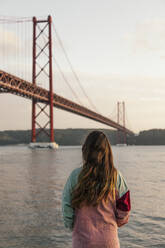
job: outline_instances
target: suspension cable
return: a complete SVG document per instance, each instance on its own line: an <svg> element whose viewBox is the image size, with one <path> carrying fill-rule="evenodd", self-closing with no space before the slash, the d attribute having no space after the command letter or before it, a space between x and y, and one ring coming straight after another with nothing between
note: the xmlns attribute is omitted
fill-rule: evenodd
<svg viewBox="0 0 165 248"><path fill-rule="evenodd" d="M99 113L99 112L96 107L88 96L83 87L78 76L75 71L67 54L63 44L61 40L55 27L54 23L53 22L53 26L54 32L55 32L60 45L62 49L66 59L75 78L81 89L83 93L92 107L96 110L95 111Z"/></svg>
<svg viewBox="0 0 165 248"><path fill-rule="evenodd" d="M56 59L53 57L53 59L57 67L63 78L65 82L68 86L71 91L80 104L83 105L82 103L75 92L70 85L64 74L61 69L59 64L58 64Z"/></svg>

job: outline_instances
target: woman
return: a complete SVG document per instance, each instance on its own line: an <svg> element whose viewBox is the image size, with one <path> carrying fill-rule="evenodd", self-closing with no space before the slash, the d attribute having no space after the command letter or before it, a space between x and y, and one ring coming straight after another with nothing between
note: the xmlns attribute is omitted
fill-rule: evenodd
<svg viewBox="0 0 165 248"><path fill-rule="evenodd" d="M131 208L130 203L130 194L126 183L120 172L114 167L111 147L105 134L99 131L93 131L88 136L82 148L83 166L72 171L65 185L62 200L62 210L65 227L69 228L72 232L72 248L120 248L117 229L128 222L129 214Z"/></svg>

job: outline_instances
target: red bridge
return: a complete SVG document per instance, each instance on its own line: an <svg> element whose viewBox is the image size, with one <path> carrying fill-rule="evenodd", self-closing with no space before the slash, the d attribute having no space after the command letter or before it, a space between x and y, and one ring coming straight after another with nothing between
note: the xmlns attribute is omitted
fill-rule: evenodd
<svg viewBox="0 0 165 248"><path fill-rule="evenodd" d="M11 74L4 71L0 70L0 93L9 93L26 98L32 100L32 142L36 142L36 137L43 131L48 134L50 138L50 142L54 142L53 123L53 107L54 107L76 114L96 121L117 129L117 130L130 135L134 133L125 127L125 123L124 126L100 114L70 100L58 95L53 92L52 65L52 40L51 27L52 21L50 15L47 20L37 20L34 16L33 21L33 72L32 83ZM49 83L49 91L37 85L37 77L44 71L47 75ZM42 68L41 65L38 73L36 70L38 63L38 59L41 55L45 54L46 49L48 50L47 61ZM47 28L48 32L47 39L42 49L37 43L37 41ZM43 112L48 116L48 121L43 128L37 120L37 119L41 112ZM50 110L49 115L45 112L45 108L49 105ZM50 133L48 133L46 128L50 123ZM36 114L36 110L37 106L40 110L38 114ZM36 134L36 124L40 130ZM44 23L46 25L44 27L40 27L39 25ZM49 72L45 71L45 67L49 67ZM39 105L38 103L44 104L44 107ZM39 33L37 33L37 28L38 26ZM39 50L36 49L39 47Z"/></svg>

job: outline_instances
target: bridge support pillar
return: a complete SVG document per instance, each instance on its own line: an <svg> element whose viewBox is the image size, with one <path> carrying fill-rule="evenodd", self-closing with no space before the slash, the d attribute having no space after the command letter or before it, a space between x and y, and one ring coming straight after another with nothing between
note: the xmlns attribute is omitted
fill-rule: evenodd
<svg viewBox="0 0 165 248"><path fill-rule="evenodd" d="M117 144L120 145L126 145L127 143L127 139L125 127L125 102L117 102L117 123L122 125L124 127L124 131L117 130Z"/></svg>
<svg viewBox="0 0 165 248"><path fill-rule="evenodd" d="M37 20L36 17L33 17L33 57L32 78L32 82L35 87L38 84L39 80L43 80L48 82L49 88L49 103L37 102L37 99L33 98L32 103L32 133L31 146L34 146L35 142L37 147L41 146L41 142L46 139L47 144L49 144L48 147L57 147L57 144L55 144L54 136L53 119L53 83L52 60L52 34L51 30L52 20L50 15L47 20ZM43 119L45 123L43 126ZM49 108L49 111L46 109ZM46 75L46 80L45 78ZM49 129L48 127L49 124ZM45 137L46 134L46 138Z"/></svg>

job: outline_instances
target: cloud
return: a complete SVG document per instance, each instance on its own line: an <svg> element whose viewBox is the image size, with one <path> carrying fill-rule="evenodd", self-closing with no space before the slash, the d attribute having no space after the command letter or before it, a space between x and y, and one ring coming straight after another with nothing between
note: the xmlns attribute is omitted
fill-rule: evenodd
<svg viewBox="0 0 165 248"><path fill-rule="evenodd" d="M134 32L126 34L125 38L130 45L131 45L134 52L140 52L138 51L145 52L149 51L154 52L164 52L165 54L165 19L155 19L153 20L147 20L142 23L137 24L136 29Z"/></svg>

